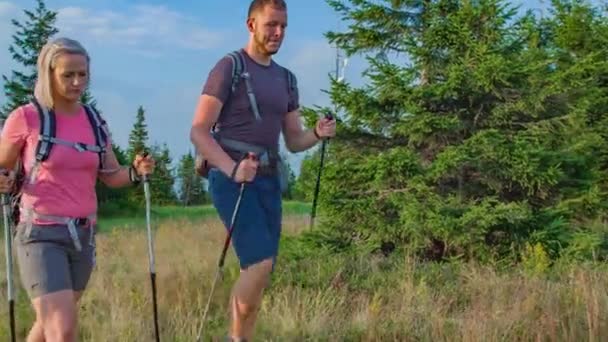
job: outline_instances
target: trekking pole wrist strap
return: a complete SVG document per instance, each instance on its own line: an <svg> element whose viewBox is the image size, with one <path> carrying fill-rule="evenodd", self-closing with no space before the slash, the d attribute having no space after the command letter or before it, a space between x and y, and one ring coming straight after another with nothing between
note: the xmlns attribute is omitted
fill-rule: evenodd
<svg viewBox="0 0 608 342"><path fill-rule="evenodd" d="M133 185L137 185L140 184L141 180L141 177L138 175L136 170L134 166L132 164L129 168L129 178L131 182Z"/></svg>
<svg viewBox="0 0 608 342"><path fill-rule="evenodd" d="M322 137L318 134L316 126L313 128L313 132L315 136L317 139L318 140L322 140Z"/></svg>
<svg viewBox="0 0 608 342"><path fill-rule="evenodd" d="M236 181L235 177L240 164L243 159L238 159L240 160L236 161L235 165L232 170L230 177L232 180Z"/></svg>

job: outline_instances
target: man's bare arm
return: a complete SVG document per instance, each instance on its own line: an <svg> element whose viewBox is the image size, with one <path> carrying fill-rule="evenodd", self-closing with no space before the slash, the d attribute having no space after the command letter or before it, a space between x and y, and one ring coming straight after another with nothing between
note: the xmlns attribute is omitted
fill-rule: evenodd
<svg viewBox="0 0 608 342"><path fill-rule="evenodd" d="M195 112L192 127L190 133L190 139L199 152L203 154L209 163L220 169L225 174L230 176L236 164L214 139L211 135L210 131L216 121L217 121L223 105L222 102L215 97L204 94L200 96Z"/></svg>
<svg viewBox="0 0 608 342"><path fill-rule="evenodd" d="M304 130L299 110L294 110L294 111L287 113L284 120L283 133L287 149L293 153L304 151L315 145L319 140L316 136L313 129Z"/></svg>

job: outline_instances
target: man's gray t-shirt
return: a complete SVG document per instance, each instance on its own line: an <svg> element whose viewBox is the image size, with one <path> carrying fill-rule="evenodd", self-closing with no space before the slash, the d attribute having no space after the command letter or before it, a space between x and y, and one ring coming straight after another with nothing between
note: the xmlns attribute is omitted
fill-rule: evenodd
<svg viewBox="0 0 608 342"><path fill-rule="evenodd" d="M289 87L286 69L273 61L267 66L258 63L248 56L245 51L241 49L246 69L249 73L252 87L258 106L261 120L257 122L251 108L244 79L240 80L234 93L230 94L232 82L232 59L226 56L219 61L210 72L202 92L204 94L216 97L224 104L217 123L220 137L243 141L270 149L278 150L279 138L285 114L299 108L299 98L297 87L292 92ZM226 151L235 159L241 157L240 153Z"/></svg>

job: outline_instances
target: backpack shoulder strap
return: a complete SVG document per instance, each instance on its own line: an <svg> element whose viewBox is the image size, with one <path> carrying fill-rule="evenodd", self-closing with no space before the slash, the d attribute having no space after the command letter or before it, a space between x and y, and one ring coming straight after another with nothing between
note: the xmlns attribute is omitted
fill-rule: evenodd
<svg viewBox="0 0 608 342"><path fill-rule="evenodd" d="M232 77L231 92L235 91L238 84L244 73L246 73L246 67L245 62L240 50L235 50L228 54L232 61Z"/></svg>
<svg viewBox="0 0 608 342"><path fill-rule="evenodd" d="M91 105L84 105L85 110L90 123L94 131L97 146L105 147L110 136L106 121L102 118L98 111Z"/></svg>
<svg viewBox="0 0 608 342"><path fill-rule="evenodd" d="M229 92L229 96L235 92L245 70L245 64L244 59L240 51L241 50L235 50L228 53L227 55L231 60L232 64L231 81L231 87ZM217 129L217 123L214 124L211 130L214 133Z"/></svg>
<svg viewBox="0 0 608 342"><path fill-rule="evenodd" d="M251 108L254 114L256 121L261 121L261 117L258 106L250 79L249 73L247 72L245 60L241 50L236 50L229 53L228 55L232 60L232 75L231 94L235 91L237 86L241 79L244 79L246 87L247 93Z"/></svg>
<svg viewBox="0 0 608 342"><path fill-rule="evenodd" d="M33 103L37 110L39 117L40 135L36 149L35 157L37 162L44 162L49 156L50 152L56 133L56 121L55 115L52 109L48 109L40 104L34 97L31 102Z"/></svg>
<svg viewBox="0 0 608 342"><path fill-rule="evenodd" d="M295 75L294 75L292 71L285 67L282 67L285 69L287 76L288 90L291 92L293 92L297 90L297 79Z"/></svg>
<svg viewBox="0 0 608 342"><path fill-rule="evenodd" d="M104 155L106 151L106 147L108 140L110 136L106 121L102 118L98 111L92 106L88 104L84 106L86 113L94 133L96 144L99 148L100 167L103 168Z"/></svg>

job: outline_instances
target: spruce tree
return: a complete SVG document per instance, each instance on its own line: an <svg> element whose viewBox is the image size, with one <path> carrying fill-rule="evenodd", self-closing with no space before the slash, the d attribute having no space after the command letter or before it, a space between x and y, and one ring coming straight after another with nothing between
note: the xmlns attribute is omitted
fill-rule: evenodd
<svg viewBox="0 0 608 342"><path fill-rule="evenodd" d="M147 125L145 119L145 112L142 106L139 106L137 112L135 122L129 136L129 140L127 152L127 158L132 162L137 154L140 154L146 151L148 142L148 136Z"/></svg>
<svg viewBox="0 0 608 342"><path fill-rule="evenodd" d="M167 145L164 143L162 147L155 144L150 151L156 162L155 173L150 177L151 197L152 201L157 205L171 205L177 203L177 197L175 193L174 186L175 181L174 172L172 165L172 159Z"/></svg>
<svg viewBox="0 0 608 342"><path fill-rule="evenodd" d="M7 103L0 109L0 118L4 118L19 106L28 103L33 94L35 81L38 73L36 69L38 56L40 51L50 38L59 31L55 26L57 13L48 9L43 0L36 0L37 6L34 10L24 10L26 18L23 22L13 19L12 24L16 27L17 31L12 35L13 42L9 47L9 51L13 60L22 65L22 70L13 70L10 76L3 75L4 87L4 93L7 99Z"/></svg>
<svg viewBox="0 0 608 342"><path fill-rule="evenodd" d="M286 200L291 200L295 199L295 195L297 194L296 185L296 177L294 172L291 166L288 162L287 154L281 152L281 157L286 169L288 173L287 178L287 188L282 194L282 198Z"/></svg>
<svg viewBox="0 0 608 342"><path fill-rule="evenodd" d="M294 187L295 196L300 200L304 200L312 203L318 174L318 170L320 162L320 156L321 150L317 149L305 157L302 161L300 169L300 173L297 178ZM326 186L321 182L320 188L320 192L325 192ZM326 160L330 150L327 148L325 160Z"/></svg>
<svg viewBox="0 0 608 342"><path fill-rule="evenodd" d="M559 15L538 21L531 13L521 14L505 0L463 1L352 1L328 1L341 16L352 23L346 32L328 32L327 38L349 54L372 56L383 52L387 59L369 58L368 83L359 88L343 83L332 82L331 97L343 113L324 172L319 208L323 215L323 231L333 240L376 249L387 243L404 247L420 256L434 259L473 258L484 260L499 258L517 259L526 246L538 244L551 258L575 250L581 254L598 254L598 239L587 223L602 212L600 180L604 174L594 150L602 141L594 126L588 123L591 100L602 101L595 94L601 92L595 72L604 68L606 59L590 53L568 60L574 50L555 47L560 43L557 21L568 22L577 11L559 11ZM571 32L560 39L573 47L583 43L585 34L575 35L576 27L572 24ZM564 6L573 8L573 2L554 1L554 7ZM590 8L589 4L576 4L581 8ZM598 17L596 21L606 23L606 18Z"/></svg>
<svg viewBox="0 0 608 342"><path fill-rule="evenodd" d="M103 215L123 215L130 211L132 212L139 209L131 200L131 195L135 189L131 187L125 187L116 189L107 187L101 181L97 181L96 187L96 191L100 212ZM114 143L112 149L120 165L130 165L130 163L127 159L124 150Z"/></svg>
<svg viewBox="0 0 608 342"><path fill-rule="evenodd" d="M195 172L195 162L193 154L190 152L181 157L178 168L177 175L179 182L179 201L185 206L205 204L206 199L202 177Z"/></svg>

